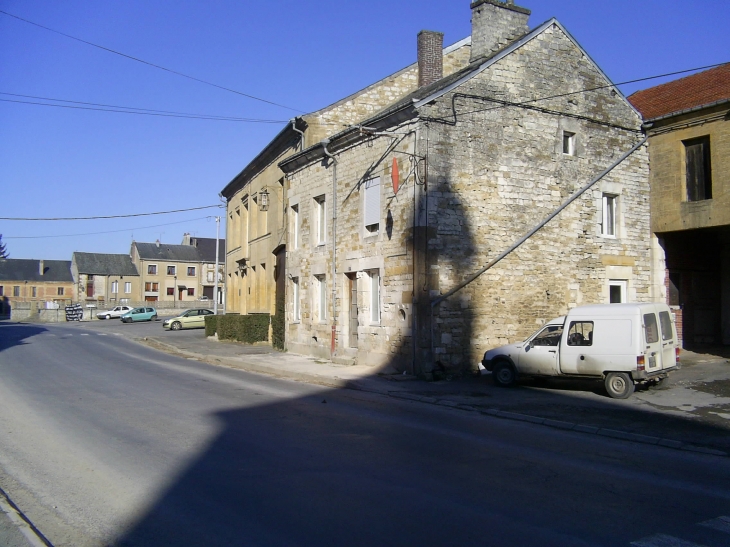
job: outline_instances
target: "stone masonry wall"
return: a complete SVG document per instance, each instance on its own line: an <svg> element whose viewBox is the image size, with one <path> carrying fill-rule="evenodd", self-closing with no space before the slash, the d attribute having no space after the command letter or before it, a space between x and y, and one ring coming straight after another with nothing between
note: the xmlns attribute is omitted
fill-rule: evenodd
<svg viewBox="0 0 730 547"><path fill-rule="evenodd" d="M447 292L503 251L558 207L562 202L641 140L639 118L620 96L608 89L531 103L542 108L566 113L561 115L464 97L458 93L519 102L605 85L603 77L557 26L553 26L535 39L456 89L422 111L429 128L420 133L419 152L428 156L428 211L429 235L426 280L432 297ZM579 304L608 303L608 279L627 280L629 301L650 301L651 270L648 167L646 147L641 148L523 245L471 284L437 307L432 334L434 358L438 368L456 372L474 368L486 349L522 339L548 320ZM618 196L618 235L614 238L601 236L603 192ZM575 156L562 153L563 131L575 134ZM626 127L621 129L587 121L582 116Z"/></svg>
<svg viewBox="0 0 730 547"><path fill-rule="evenodd" d="M408 153L414 153L414 137L412 133L389 138L383 137L372 139L337 153L337 275L336 279L337 343L338 355L357 359L358 363L379 366L391 365L402 368L409 362L412 344L411 331L411 309L413 268L411 246L414 174ZM294 321L292 290L287 290L287 347L292 351L329 357L332 319L332 162L327 166L316 163L290 175L289 204L299 204L299 249L288 251L287 268L292 277L299 280L300 289L301 321ZM381 215L378 233L374 235L365 230L363 218L364 182L380 176L380 193ZM327 240L324 246L317 246L312 233L316 226L314 198L324 194L327 205ZM351 348L349 321L350 297L348 276L357 278L358 320L357 349ZM370 274L377 270L380 276L380 321L371 321L371 295ZM317 315L317 274L327 278L327 321L321 321ZM398 160L401 184L398 194L394 194L391 182L391 169L394 156ZM399 127L399 133L408 133L409 126Z"/></svg>

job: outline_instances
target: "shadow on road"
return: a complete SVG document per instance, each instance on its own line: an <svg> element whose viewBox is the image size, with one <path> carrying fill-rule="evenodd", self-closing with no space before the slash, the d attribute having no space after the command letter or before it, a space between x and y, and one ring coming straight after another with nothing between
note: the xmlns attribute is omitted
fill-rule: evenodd
<svg viewBox="0 0 730 547"><path fill-rule="evenodd" d="M46 332L46 328L33 325L0 322L0 352L12 347L25 344L27 339L41 333Z"/></svg>

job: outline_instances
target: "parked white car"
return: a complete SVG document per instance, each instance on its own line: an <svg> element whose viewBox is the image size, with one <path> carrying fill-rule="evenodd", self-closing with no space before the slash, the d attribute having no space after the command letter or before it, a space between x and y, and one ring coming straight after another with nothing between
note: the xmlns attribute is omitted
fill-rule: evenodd
<svg viewBox="0 0 730 547"><path fill-rule="evenodd" d="M107 311L97 312L97 318L102 319L106 319L119 318L128 312L132 309L130 306L117 306L112 309Z"/></svg>
<svg viewBox="0 0 730 547"><path fill-rule="evenodd" d="M488 350L484 355L482 364L492 374L495 385L506 386L514 384L519 375L533 377L602 378L608 395L613 398L628 398L634 391L636 383L664 380L669 372L679 368L679 346L673 314L666 304L656 303L639 304L614 304L583 306L571 309L567 315L553 319L524 341Z"/></svg>

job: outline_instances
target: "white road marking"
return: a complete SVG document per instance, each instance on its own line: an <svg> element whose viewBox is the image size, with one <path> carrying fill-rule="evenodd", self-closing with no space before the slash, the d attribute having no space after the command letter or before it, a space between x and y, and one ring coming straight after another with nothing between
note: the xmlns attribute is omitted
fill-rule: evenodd
<svg viewBox="0 0 730 547"><path fill-rule="evenodd" d="M105 336L108 334L104 333L96 333L100 336Z"/></svg>
<svg viewBox="0 0 730 547"><path fill-rule="evenodd" d="M89 334L87 333L82 333L79 335L84 336L89 336Z"/></svg>
<svg viewBox="0 0 730 547"><path fill-rule="evenodd" d="M664 534L657 534L632 542L630 544L639 547L703 547L702 545Z"/></svg>
<svg viewBox="0 0 730 547"><path fill-rule="evenodd" d="M717 518L706 521L700 523L701 526L703 526L726 533L730 534L730 517L726 516L722 516Z"/></svg>

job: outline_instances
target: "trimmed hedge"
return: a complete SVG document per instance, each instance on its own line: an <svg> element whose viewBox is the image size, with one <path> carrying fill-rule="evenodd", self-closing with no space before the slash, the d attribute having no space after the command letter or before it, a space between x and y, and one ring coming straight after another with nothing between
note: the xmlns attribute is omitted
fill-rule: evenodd
<svg viewBox="0 0 730 547"><path fill-rule="evenodd" d="M205 337L213 336L217 331L217 327L219 315L209 315L205 317Z"/></svg>
<svg viewBox="0 0 730 547"><path fill-rule="evenodd" d="M272 318L272 344L274 348L283 351L285 348L285 326L284 315L285 307L285 296L284 291L278 291L276 296L275 309L275 314Z"/></svg>
<svg viewBox="0 0 730 547"><path fill-rule="evenodd" d="M206 317L206 335L214 325L219 340L234 340L240 342L251 344L258 342L265 342L269 340L268 332L269 332L270 314L255 314L253 315L224 315L211 318Z"/></svg>

